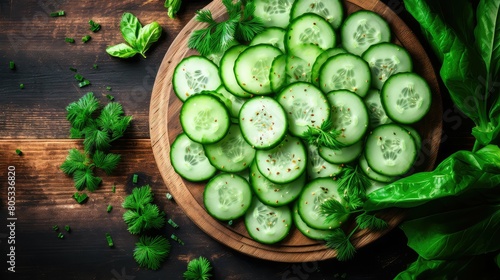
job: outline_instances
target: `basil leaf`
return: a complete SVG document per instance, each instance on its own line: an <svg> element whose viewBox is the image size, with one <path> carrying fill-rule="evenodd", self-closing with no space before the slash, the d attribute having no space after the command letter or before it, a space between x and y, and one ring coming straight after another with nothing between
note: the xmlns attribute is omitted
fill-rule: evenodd
<svg viewBox="0 0 500 280"><path fill-rule="evenodd" d="M475 29L475 32L477 47L486 65L487 71L490 76L484 78L489 78L498 79L500 64L500 0L482 0L477 7L477 25Z"/></svg>
<svg viewBox="0 0 500 280"><path fill-rule="evenodd" d="M496 251L500 249L500 213L500 205L483 205L455 210L436 214L417 219L404 222L400 227L404 232L408 239L408 246L414 250L422 257L426 259L457 259L462 257L478 255ZM454 247L449 245L454 243Z"/></svg>
<svg viewBox="0 0 500 280"><path fill-rule="evenodd" d="M124 43L121 43L116 45L112 46L106 48L106 51L109 55L121 58L128 58L133 56L139 52L130 46Z"/></svg>
<svg viewBox="0 0 500 280"><path fill-rule="evenodd" d="M143 27L140 31L139 34L136 44L138 52L145 57L144 53L148 50L151 45L159 39L162 33L162 29L160 25L156 22L151 22Z"/></svg>
<svg viewBox="0 0 500 280"><path fill-rule="evenodd" d="M140 31L142 28L142 26L138 19L133 14L129 13L124 13L122 16L120 23L120 30L123 37L128 44L134 48L137 48L136 43L137 40L139 36Z"/></svg>

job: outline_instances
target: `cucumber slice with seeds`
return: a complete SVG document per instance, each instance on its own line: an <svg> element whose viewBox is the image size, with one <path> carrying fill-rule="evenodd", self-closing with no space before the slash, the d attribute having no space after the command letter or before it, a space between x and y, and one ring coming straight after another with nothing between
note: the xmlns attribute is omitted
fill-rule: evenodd
<svg viewBox="0 0 500 280"><path fill-rule="evenodd" d="M172 81L174 91L176 95L181 101L185 101L189 97L200 92L208 90L216 90L221 84L221 80L219 75L218 68L212 61L202 56L193 55L185 58L179 62L174 71Z"/></svg>
<svg viewBox="0 0 500 280"><path fill-rule="evenodd" d="M342 169L342 165L335 164L328 162L319 154L318 147L314 145L307 145L308 156L307 163L307 173L310 179L329 177L332 178L336 175L339 174Z"/></svg>
<svg viewBox="0 0 500 280"><path fill-rule="evenodd" d="M339 0L296 0L293 5L290 13L290 17L292 20L296 18L305 13L313 13L318 15L322 17L331 24L334 29L339 28L342 22L344 15L344 8L342 2Z"/></svg>
<svg viewBox="0 0 500 280"><path fill-rule="evenodd" d="M286 134L288 124L285 112L281 105L274 99L269 97L268 97L257 97L248 100L241 108L239 116L239 120L240 128L245 139L254 149L269 149L274 147L281 143Z"/></svg>
<svg viewBox="0 0 500 280"><path fill-rule="evenodd" d="M194 182L204 181L209 179L216 173L217 169L211 165L204 152L203 146L200 144L191 140L185 133L182 133L177 136L172 144L170 152L170 160L175 172L185 179Z"/></svg>
<svg viewBox="0 0 500 280"><path fill-rule="evenodd" d="M221 171L230 172L239 172L249 167L255 156L255 151L244 139L238 125L234 124L229 129L229 130L225 137L216 143L212 144L205 144L204 147L205 153L211 164Z"/></svg>
<svg viewBox="0 0 500 280"><path fill-rule="evenodd" d="M349 52L360 56L371 46L383 42L390 42L391 38L391 31L389 25L381 16L374 12L366 10L360 10L349 15L341 26L341 36L342 46Z"/></svg>
<svg viewBox="0 0 500 280"><path fill-rule="evenodd" d="M239 112L242 106L248 99L239 97L232 94L222 85L215 91L220 94L230 101L231 103L230 114L233 121L237 123L238 121Z"/></svg>
<svg viewBox="0 0 500 280"><path fill-rule="evenodd" d="M311 81L317 86L319 86L319 76L320 70L323 65L328 59L329 58L341 53L345 53L346 52L344 49L340 48L331 48L322 52L316 59L313 65L311 72Z"/></svg>
<svg viewBox="0 0 500 280"><path fill-rule="evenodd" d="M216 219L224 221L233 220L243 216L251 205L252 195L251 189L249 183L242 177L238 175L227 173L221 173L212 178L206 185L203 194L203 203L208 213Z"/></svg>
<svg viewBox="0 0 500 280"><path fill-rule="evenodd" d="M251 46L261 44L268 44L278 48L283 52L285 52L284 39L286 33L285 29L277 27L269 27L271 28L266 28L263 32L256 34L252 40L249 44L249 46Z"/></svg>
<svg viewBox="0 0 500 280"><path fill-rule="evenodd" d="M392 121L387 115L382 105L381 100L380 92L375 89L370 89L364 99L365 104L367 108L369 115L370 123L370 127L373 128L383 124L391 123Z"/></svg>
<svg viewBox="0 0 500 280"><path fill-rule="evenodd" d="M361 169L364 173L366 176L372 180L379 182L388 183L395 181L398 178L393 176L388 176L378 173L371 168L368 164L364 155L364 154L360 156L359 161L359 165Z"/></svg>
<svg viewBox="0 0 500 280"><path fill-rule="evenodd" d="M226 106L219 98L209 94L197 94L190 97L186 100L181 108L179 117L182 128L188 137L194 141L204 144L214 143L222 139L227 133L231 122L228 110Z"/></svg>
<svg viewBox="0 0 500 280"><path fill-rule="evenodd" d="M285 47L288 51L293 49L302 44L313 44L318 46L324 50L334 47L336 44L336 33L330 24L324 19L322 17L312 13L306 13L292 20L289 25L285 37Z"/></svg>
<svg viewBox="0 0 500 280"><path fill-rule="evenodd" d="M288 134L287 137L275 148L268 150L258 150L255 157L256 165L263 176L274 183L281 184L289 183L297 179L306 170L307 156L305 148L301 140Z"/></svg>
<svg viewBox="0 0 500 280"><path fill-rule="evenodd" d="M298 211L298 203L294 203L292 211L292 215L293 217L294 223L298 230L307 237L312 239L319 240L323 240L327 239L328 236L332 234L332 230L321 230L313 228L307 225L303 220L300 215Z"/></svg>
<svg viewBox="0 0 500 280"><path fill-rule="evenodd" d="M287 55L286 60L286 66L285 70L286 76L286 80L285 85L287 85L296 82L310 82L311 78L311 65L306 61L300 58L295 56Z"/></svg>
<svg viewBox="0 0 500 280"><path fill-rule="evenodd" d="M277 97L278 102L282 105L287 115L290 133L296 136L302 136L309 128L309 126L320 127L322 123L330 117L330 110L328 101L322 92L312 84L303 82L296 82L284 88Z"/></svg>
<svg viewBox="0 0 500 280"><path fill-rule="evenodd" d="M275 58L272 63L270 75L270 82L271 90L274 92L279 92L283 86L287 84L286 65L286 63L288 55L286 54L282 54Z"/></svg>
<svg viewBox="0 0 500 280"><path fill-rule="evenodd" d="M340 149L336 150L330 148L324 147L319 147L318 151L320 156L330 163L338 164L342 164L349 163L353 161L358 158L361 154L363 149L364 143L363 141L358 141L352 145L344 147Z"/></svg>
<svg viewBox="0 0 500 280"><path fill-rule="evenodd" d="M235 45L227 50L221 58L219 72L220 70L220 76L225 88L230 92L236 96L240 97L247 98L251 96L249 92L243 89L238 83L235 75L234 68L235 62L238 57L248 46L242 45Z"/></svg>
<svg viewBox="0 0 500 280"><path fill-rule="evenodd" d="M287 206L283 206L275 207L264 204L255 197L254 196L252 203L245 216L245 226L249 234L253 239L265 244L274 244L284 239L288 235L293 224L292 216L290 208Z"/></svg>
<svg viewBox="0 0 500 280"><path fill-rule="evenodd" d="M274 27L286 28L288 26L290 17L290 11L294 0L254 0L255 10L253 14L256 17L260 18L265 26Z"/></svg>
<svg viewBox="0 0 500 280"><path fill-rule="evenodd" d="M345 89L355 93L364 98L370 87L371 81L371 73L368 64L361 58L355 55L347 53L338 54L328 59L321 68L319 74L319 80L320 88L326 93L335 90Z"/></svg>

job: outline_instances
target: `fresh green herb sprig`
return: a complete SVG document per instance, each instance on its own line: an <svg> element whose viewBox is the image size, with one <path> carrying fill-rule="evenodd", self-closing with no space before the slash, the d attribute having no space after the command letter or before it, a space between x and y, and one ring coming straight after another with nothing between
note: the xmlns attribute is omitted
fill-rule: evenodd
<svg viewBox="0 0 500 280"><path fill-rule="evenodd" d="M205 23L209 26L205 28L193 31L188 41L188 47L196 50L202 55L207 56L211 54L224 52L229 47L236 42L248 42L257 34L264 30L264 26L261 19L253 16L255 9L254 1L244 1L222 0L227 11L228 19L223 21L218 22L214 19L210 10L202 10L198 11L195 19L199 22Z"/></svg>
<svg viewBox="0 0 500 280"><path fill-rule="evenodd" d="M98 23L97 23L91 19L90 21L89 19L89 27L90 25L89 29L93 32L97 32L101 29L101 25Z"/></svg>
<svg viewBox="0 0 500 280"><path fill-rule="evenodd" d="M160 235L154 237L144 236L140 237L138 244L137 242L133 254L134 258L139 265L139 266L154 270L159 269L162 263L170 253L171 245L167 238Z"/></svg>
<svg viewBox="0 0 500 280"><path fill-rule="evenodd" d="M345 197L346 197L350 200L351 206L356 202L361 206L362 201L366 199L366 191L371 184L370 180L360 168L362 168L358 165L354 166L348 165L343 165L340 173L336 175L338 186L339 184L339 192L343 193ZM358 208L356 207L350 207L353 209Z"/></svg>
<svg viewBox="0 0 500 280"><path fill-rule="evenodd" d="M337 139L343 132L334 129L332 120L325 120L318 129L318 127L309 126L307 131L305 132L303 136L305 140L308 144L317 146L318 147L322 146L336 150L346 146Z"/></svg>
<svg viewBox="0 0 500 280"><path fill-rule="evenodd" d="M112 46L106 47L106 52L110 55L115 57L124 58L132 57L139 53L145 58L146 58L145 54L152 44L158 41L162 33L162 27L156 22L152 22L144 26L139 21L132 13L123 13L120 23L120 29L123 37L126 43L122 43Z"/></svg>
<svg viewBox="0 0 500 280"><path fill-rule="evenodd" d="M167 10L168 16L171 18L175 18L177 13L179 10L181 6L181 0L165 0L164 5L164 6Z"/></svg>
<svg viewBox="0 0 500 280"><path fill-rule="evenodd" d="M193 259L188 263L187 268L187 269L183 274L183 278L186 280L209 280L212 276L211 272L212 268L211 264L208 259L202 256L198 258Z"/></svg>
<svg viewBox="0 0 500 280"><path fill-rule="evenodd" d="M127 196L122 204L122 208L129 209L123 214L123 218L128 227L128 231L132 234L139 234L149 229L159 229L165 225L165 213L160 210L157 205L153 204L153 193L149 185L145 185L145 186L134 188L131 194Z"/></svg>
<svg viewBox="0 0 500 280"><path fill-rule="evenodd" d="M70 134L71 138L84 138L83 144L85 150L71 149L65 161L60 167L62 171L68 175L73 176L75 187L80 191L86 189L90 191L95 191L103 180L94 174L95 169L100 169L109 175L116 168L122 156L107 152L111 147L112 142L123 136L132 119L132 116L125 116L121 105L113 102L109 103L101 109L100 103L95 97L93 93L89 92L77 101L72 103L67 106L67 119L71 125Z"/></svg>

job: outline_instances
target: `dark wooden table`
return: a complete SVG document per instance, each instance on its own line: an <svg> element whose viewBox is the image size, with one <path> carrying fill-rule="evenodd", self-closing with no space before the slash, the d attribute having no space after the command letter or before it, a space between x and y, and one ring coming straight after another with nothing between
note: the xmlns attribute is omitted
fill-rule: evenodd
<svg viewBox="0 0 500 280"><path fill-rule="evenodd" d="M417 257L407 246L404 234L398 228L360 250L354 260L345 262L331 260L306 263L278 263L256 259L228 248L210 238L188 219L175 202L167 200L168 184L161 179L151 148L148 119L150 97L157 70L170 44L182 28L196 12L211 1L185 1L177 19L169 19L162 0L148 1L116 1L18 0L14 1L0 0L0 141L0 254L2 279L181 279L189 260L199 256L207 257L214 266L213 279L391 279ZM81 147L82 141L69 139L69 124L66 119L65 107L90 90L105 104L108 93L124 106L125 113L135 118L125 137L114 145L113 151L122 154L122 161L112 175L103 177L103 183L97 191L89 194L90 198L86 204L78 205L71 196L75 191L72 180L61 172L59 167L66 157L69 149ZM129 234L123 221L121 203L133 187L149 183L156 195L155 201L166 214L180 225L179 230L167 226L162 230L167 237L174 233L184 241L184 245L173 242L170 256L158 271L139 269L132 256L137 236ZM133 12L144 24L157 20L164 29L162 37L147 53L147 58L116 59L105 53L106 46L123 42L118 25L123 12ZM452 106L443 88L443 120L445 128L438 161L456 150L470 147L470 124ZM9 168L15 168L15 221L8 219L7 178ZM421 37L418 27L398 0L387 0L387 4ZM90 86L79 89L72 67L92 82ZM15 273L7 271L11 246L15 246ZM96 33L90 33L88 22L90 18L101 24L103 29ZM115 248L109 248L104 233L110 233L114 240ZM59 10L67 12L65 17L49 17L50 13ZM56 224L66 236L60 240L53 228ZM88 33L93 38L84 44L79 39ZM139 184L132 184L132 174L139 174ZM65 43L65 36L77 39L75 44ZM9 61L15 61L16 70L9 70ZM68 234L62 229L69 224L72 230ZM110 213L105 212L108 204L115 207ZM6 228L11 222L15 222L15 229ZM23 151L21 157L15 153L16 148ZM116 184L116 193L111 192L112 184Z"/></svg>

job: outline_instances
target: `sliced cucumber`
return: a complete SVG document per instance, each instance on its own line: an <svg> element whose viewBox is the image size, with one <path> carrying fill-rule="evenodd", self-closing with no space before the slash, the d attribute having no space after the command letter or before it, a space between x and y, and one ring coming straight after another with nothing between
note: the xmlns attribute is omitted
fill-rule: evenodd
<svg viewBox="0 0 500 280"><path fill-rule="evenodd" d="M340 149L336 150L326 147L319 147L318 151L320 156L327 161L331 163L338 164L342 164L349 163L353 161L358 158L361 154L363 149L364 143L363 141L359 141L351 145L344 147Z"/></svg>
<svg viewBox="0 0 500 280"><path fill-rule="evenodd" d="M366 140L365 153L366 160L370 168L376 172L388 176L401 176L408 172L412 166L417 156L417 151L415 142L413 138L406 129L399 125L395 124L387 124L376 127L369 135Z"/></svg>
<svg viewBox="0 0 500 280"><path fill-rule="evenodd" d="M295 56L287 55L286 62L286 77L287 79L285 85L300 81L305 82L309 82L311 79L311 68L307 61Z"/></svg>
<svg viewBox="0 0 500 280"><path fill-rule="evenodd" d="M220 70L220 76L225 88L234 95L240 97L247 98L251 96L249 92L243 89L238 83L235 75L234 68L235 62L238 57L248 46L242 45L235 45L227 50L221 58L219 72Z"/></svg>
<svg viewBox="0 0 500 280"><path fill-rule="evenodd" d="M285 52L284 39L286 33L285 29L277 27L268 27L270 28L266 28L263 32L256 34L254 38L252 40L249 45L251 46L261 44L268 44L278 48L283 52Z"/></svg>
<svg viewBox="0 0 500 280"><path fill-rule="evenodd" d="M422 139L419 133L414 127L407 125L403 125L403 126L409 133L413 138L415 141L417 151L420 151L422 146Z"/></svg>
<svg viewBox="0 0 500 280"><path fill-rule="evenodd" d="M341 165L330 163L320 156L318 151L318 147L314 145L307 145L308 156L307 165L307 173L310 179L329 177L332 178L336 175L339 174L342 169Z"/></svg>
<svg viewBox="0 0 500 280"><path fill-rule="evenodd" d="M393 176L388 176L378 173L371 168L368 164L364 155L364 154L360 156L359 161L359 165L361 169L368 178L375 181L385 183L389 183L394 181L398 178Z"/></svg>
<svg viewBox="0 0 500 280"><path fill-rule="evenodd" d="M252 195L251 189L249 183L242 177L234 174L226 173L221 173L212 178L205 187L203 194L203 203L208 213L215 218L224 221L236 219L244 215L251 205Z"/></svg>
<svg viewBox="0 0 500 280"><path fill-rule="evenodd" d="M254 196L252 203L245 216L245 225L248 232L251 237L259 242L266 244L274 244L284 239L288 234L293 224L292 216L290 208L287 206L283 206L275 207L264 204L255 197Z"/></svg>
<svg viewBox="0 0 500 280"><path fill-rule="evenodd" d="M318 46L324 50L334 47L336 44L336 33L329 23L319 15L311 13L306 13L292 20L289 25L285 37L285 48L288 50L292 50L298 46L304 44L313 44Z"/></svg>
<svg viewBox="0 0 500 280"><path fill-rule="evenodd" d="M327 98L331 106L330 118L335 129L341 131L341 135L336 139L346 145L352 145L361 140L367 131L369 122L369 118L367 109L363 101L359 96L352 92L344 90L336 90L338 91L333 91L327 94Z"/></svg>
<svg viewBox="0 0 500 280"><path fill-rule="evenodd" d="M272 93L269 77L270 77L272 63L274 59L283 53L279 49L270 45L261 44L249 47L241 53L235 61L234 70L235 76L238 83L243 89L253 94L260 95L267 95Z"/></svg>
<svg viewBox="0 0 500 280"><path fill-rule="evenodd" d="M300 139L289 135L275 148L268 150L257 150L255 158L257 166L262 175L272 182L279 184L289 183L297 179L306 170L307 156L305 147Z"/></svg>
<svg viewBox="0 0 500 280"><path fill-rule="evenodd" d="M327 60L320 69L319 76L319 80L320 88L326 93L335 90L345 89L353 92L364 98L370 87L371 81L371 73L368 64L358 56L347 53L338 54L328 59Z"/></svg>
<svg viewBox="0 0 500 280"><path fill-rule="evenodd" d="M270 181L260 173L256 164L254 160L250 167L250 183L252 187L254 192L262 203L272 206L278 206L285 205L291 202L296 199L299 195L306 181L306 174L305 172L295 180L289 183L285 184L276 184Z"/></svg>
<svg viewBox="0 0 500 280"><path fill-rule="evenodd" d="M316 59L313 65L311 73L311 81L317 86L319 86L319 75L321 67L328 59L329 58L335 55L346 52L344 49L340 48L331 48L322 52Z"/></svg>
<svg viewBox="0 0 500 280"><path fill-rule="evenodd" d="M208 59L202 56L193 55L185 58L179 62L174 71L172 80L173 88L176 95L181 101L185 101L190 96L206 90L216 90L221 84L221 80L218 71L218 66Z"/></svg>
<svg viewBox="0 0 500 280"><path fill-rule="evenodd" d="M172 144L170 152L170 160L175 172L188 181L196 182L208 180L210 178L216 173L217 169L211 165L204 152L202 145L189 139L185 133L182 133L177 136Z"/></svg>
<svg viewBox="0 0 500 280"><path fill-rule="evenodd" d="M254 16L260 18L265 26L272 27L276 27L285 28L289 25L290 11L294 0L254 0L253 2L255 6Z"/></svg>
<svg viewBox="0 0 500 280"><path fill-rule="evenodd" d="M273 60L270 73L270 81L271 91L276 93L280 91L283 86L287 84L286 64L288 55L287 54L283 54L278 56Z"/></svg>
<svg viewBox="0 0 500 280"><path fill-rule="evenodd" d="M345 199L339 194L338 190L339 186L336 180L332 178L318 178L309 182L305 187L298 199L298 212L303 221L310 227L322 230L328 230L338 228L348 219L349 215L344 215L327 223L326 217L320 213L320 205L328 199L334 199L341 203L346 205Z"/></svg>
<svg viewBox="0 0 500 280"><path fill-rule="evenodd" d="M311 69L318 56L322 54L325 51L317 45L315 44L310 43L306 43L304 44L300 44L288 50L288 54L294 56L298 57L302 59L307 62L309 68Z"/></svg>
<svg viewBox="0 0 500 280"><path fill-rule="evenodd" d="M245 139L254 149L269 149L274 147L281 143L285 136L287 131L287 119L285 111L279 103L274 99L270 97L257 97L248 100L241 108L239 116L239 120L240 128Z"/></svg>
<svg viewBox="0 0 500 280"><path fill-rule="evenodd" d="M380 92L375 89L370 89L364 99L365 104L368 110L370 121L370 127L373 128L383 124L391 123L392 121L387 115L382 105L381 100Z"/></svg>
<svg viewBox="0 0 500 280"><path fill-rule="evenodd" d="M230 127L228 132L225 137L216 143L204 145L205 154L213 166L222 171L231 172L239 172L249 167L255 156L255 151L244 139L238 125L233 123Z"/></svg>
<svg viewBox="0 0 500 280"><path fill-rule="evenodd" d="M381 42L390 42L391 38L391 31L389 25L381 16L374 12L366 10L360 10L349 15L344 22L341 28L341 36L342 46L349 52L360 56L371 46Z"/></svg>
<svg viewBox="0 0 500 280"><path fill-rule="evenodd" d="M188 137L194 141L204 144L214 143L222 139L227 133L231 122L228 110L225 104L218 98L210 94L197 94L190 97L186 100L181 108L179 117L182 128Z"/></svg>
<svg viewBox="0 0 500 280"><path fill-rule="evenodd" d="M322 92L312 84L303 82L296 82L284 88L277 97L278 102L282 105L287 115L289 128L290 133L296 136L301 136L308 130L309 126L320 127L322 123L330 117L330 109L328 101Z"/></svg>
<svg viewBox="0 0 500 280"><path fill-rule="evenodd" d="M406 49L401 46L391 43L383 42L371 46L363 53L362 58L367 61L371 70L372 78L372 85L379 90L385 82L391 75L402 72L408 72L412 71L413 63L410 55Z"/></svg>
<svg viewBox="0 0 500 280"><path fill-rule="evenodd" d="M305 13L313 13L318 15L322 17L332 25L332 27L336 29L340 27L344 16L344 8L340 0L296 0L293 5L290 14L290 19L292 20L296 18Z"/></svg>
<svg viewBox="0 0 500 280"><path fill-rule="evenodd" d="M392 76L387 80L382 89L381 94L381 102L388 116L395 121L404 124L412 124L421 120L427 113L430 110L432 98L430 88L425 79L413 72L406 73L399 73Z"/></svg>
<svg viewBox="0 0 500 280"><path fill-rule="evenodd" d="M307 225L302 219L298 212L298 203L294 203L292 211L292 215L293 217L294 223L298 230L307 237L312 239L319 240L324 240L333 232L330 230L323 230L315 229Z"/></svg>
<svg viewBox="0 0 500 280"><path fill-rule="evenodd" d="M239 112L242 106L247 100L246 98L242 98L234 95L229 92L222 84L216 91L216 92L220 94L230 101L231 102L230 111L231 118L236 122L238 122L238 120Z"/></svg>

